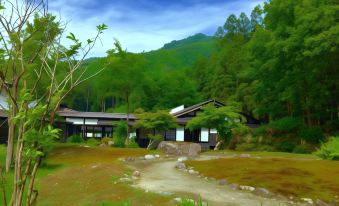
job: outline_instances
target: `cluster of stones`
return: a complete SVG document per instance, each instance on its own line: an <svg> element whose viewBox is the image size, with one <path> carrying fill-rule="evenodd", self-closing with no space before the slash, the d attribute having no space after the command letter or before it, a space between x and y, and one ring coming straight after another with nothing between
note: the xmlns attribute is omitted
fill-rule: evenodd
<svg viewBox="0 0 339 206"><path fill-rule="evenodd" d="M123 159L122 160L122 161L127 162L141 161L144 160L152 160L159 159L160 157L160 155L156 154L157 155L148 154L142 157L137 157L133 158L131 157Z"/></svg>

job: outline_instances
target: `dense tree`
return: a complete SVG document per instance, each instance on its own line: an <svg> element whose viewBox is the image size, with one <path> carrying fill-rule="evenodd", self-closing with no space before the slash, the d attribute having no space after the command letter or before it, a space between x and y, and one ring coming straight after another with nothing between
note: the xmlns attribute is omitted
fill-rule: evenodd
<svg viewBox="0 0 339 206"><path fill-rule="evenodd" d="M240 124L242 118L235 106L226 106L217 108L213 105L208 105L203 107L201 112L195 117L188 122L187 127L192 131L196 129L203 128L216 129L218 134L217 139L217 144L215 148L216 150L222 148L223 144L229 142L232 136L232 129L236 127Z"/></svg>
<svg viewBox="0 0 339 206"><path fill-rule="evenodd" d="M97 35L85 43L80 42L71 32L66 38L72 40L72 45L67 48L60 44L63 33L63 28L53 15L49 14L46 6L45 1L25 0L27 1L2 1L0 5L0 45L1 49L0 56L0 87L8 101L8 108L4 108L8 115L8 121L9 131L6 160L6 169L8 173L14 156L14 184L9 205L20 206L26 193L26 205L33 205L38 194L35 188L35 177L47 147L58 136L59 130L53 128L56 111L63 100L72 90L84 81L96 75L102 68L98 69L95 73L89 74L86 69L80 66L87 54L93 47L99 36L106 28L105 24L97 26Z"/></svg>
<svg viewBox="0 0 339 206"><path fill-rule="evenodd" d="M199 62L195 67L196 72L195 78L198 82L199 90L205 96L220 99L225 101L230 100L238 101L242 106L242 110L250 114L254 114L265 122L276 120L286 117L300 118L304 120L304 127L315 127L322 126L325 131L330 132L338 128L338 103L334 100L339 98L338 85L339 74L338 69L339 57L338 50L338 4L333 1L320 1L316 0L304 1L295 1L273 0L266 3L263 10L259 5L253 9L250 21L243 13L238 18L234 15L229 15L222 31L219 27L217 33L218 43L217 48L209 59Z"/></svg>
<svg viewBox="0 0 339 206"><path fill-rule="evenodd" d="M163 139L164 137L164 132L167 130L176 128L178 126L176 122L176 118L171 115L168 111L158 111L156 112L146 112L137 114L135 115L139 118L138 119L135 123L134 127L136 128L140 128L144 129L149 132L147 137L151 140L150 141L147 148L150 149L152 145L155 141L159 141Z"/></svg>

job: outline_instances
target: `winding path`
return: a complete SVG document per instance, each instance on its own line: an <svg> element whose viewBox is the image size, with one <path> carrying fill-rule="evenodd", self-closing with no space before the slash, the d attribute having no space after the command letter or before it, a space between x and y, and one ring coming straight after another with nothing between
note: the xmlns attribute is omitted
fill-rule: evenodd
<svg viewBox="0 0 339 206"><path fill-rule="evenodd" d="M275 206L292 205L282 200L269 199L254 195L252 193L248 192L230 189L228 186L224 186L218 185L216 181L212 181L197 177L180 170L175 169L176 160L171 160L144 161L133 163L132 166L141 172L141 178L136 182L136 186L152 192L170 192L181 196L188 195L198 196L200 195L203 200L214 206L239 206L237 205L246 206Z"/></svg>

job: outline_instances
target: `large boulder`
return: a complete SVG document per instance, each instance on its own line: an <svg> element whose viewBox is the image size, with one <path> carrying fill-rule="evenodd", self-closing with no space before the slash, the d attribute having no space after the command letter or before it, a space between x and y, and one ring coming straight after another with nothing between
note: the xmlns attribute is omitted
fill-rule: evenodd
<svg viewBox="0 0 339 206"><path fill-rule="evenodd" d="M157 149L169 155L182 156L190 156L190 157L199 155L199 154L201 151L201 145L196 143L180 142L163 141L158 145Z"/></svg>

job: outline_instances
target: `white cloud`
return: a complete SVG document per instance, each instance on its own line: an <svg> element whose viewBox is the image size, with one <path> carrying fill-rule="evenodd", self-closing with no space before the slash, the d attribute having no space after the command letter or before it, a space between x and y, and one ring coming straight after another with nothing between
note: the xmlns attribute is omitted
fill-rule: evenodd
<svg viewBox="0 0 339 206"><path fill-rule="evenodd" d="M95 35L96 31L95 26L102 23L108 24L109 29L101 36L102 44L98 43L92 51L91 56L104 56L106 51L113 47L113 38L117 38L128 51L137 52L147 51L156 49L173 40L181 39L199 32L208 31L211 35L218 26L223 25L227 17L233 13L238 15L243 11L249 14L252 8L263 1L257 0L231 1L214 5L198 4L182 8L169 8L152 12L148 11L133 9L126 9L120 5L114 6L114 4L108 8L88 9L88 7L84 8L81 5L91 5L92 1L86 0L79 5L76 0L57 0L50 4L52 12L61 15L62 19L68 21L68 25L67 30L72 32L83 41ZM69 42L65 41L66 45Z"/></svg>

